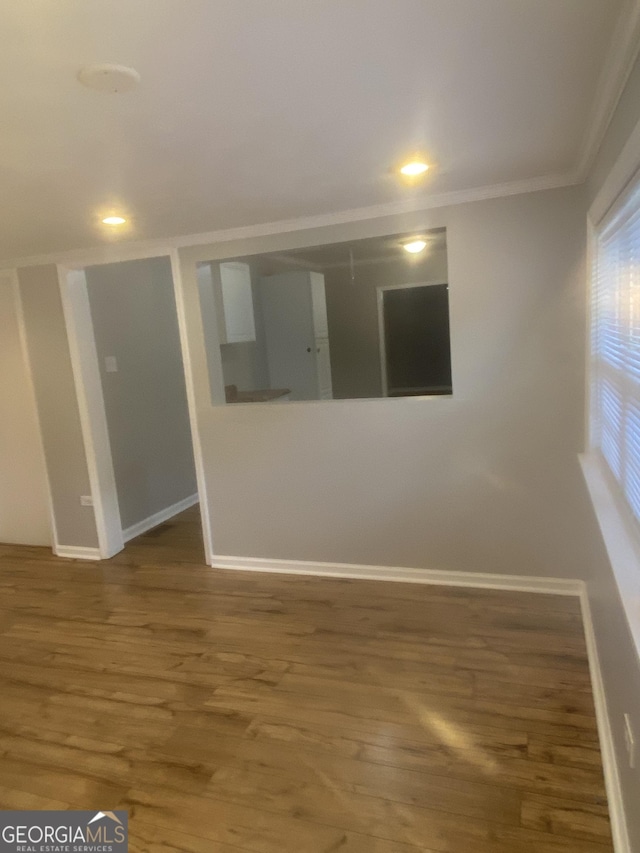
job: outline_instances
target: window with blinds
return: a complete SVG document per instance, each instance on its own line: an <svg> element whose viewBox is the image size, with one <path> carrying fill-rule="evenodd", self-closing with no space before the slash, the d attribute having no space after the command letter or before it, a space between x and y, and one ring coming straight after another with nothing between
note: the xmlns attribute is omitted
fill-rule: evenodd
<svg viewBox="0 0 640 853"><path fill-rule="evenodd" d="M591 443L603 456L636 520L640 521L640 181L596 232L592 292L592 352Z"/></svg>

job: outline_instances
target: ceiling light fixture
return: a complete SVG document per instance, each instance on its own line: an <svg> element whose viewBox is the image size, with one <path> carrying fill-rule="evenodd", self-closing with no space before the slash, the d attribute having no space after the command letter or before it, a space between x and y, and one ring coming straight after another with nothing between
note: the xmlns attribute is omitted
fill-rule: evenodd
<svg viewBox="0 0 640 853"><path fill-rule="evenodd" d="M422 252L426 248L427 244L425 240L418 239L404 244L403 245L404 250L410 253L415 254Z"/></svg>
<svg viewBox="0 0 640 853"><path fill-rule="evenodd" d="M422 175L429 169L429 165L421 161L411 161L400 168L400 171L404 176L415 177Z"/></svg>
<svg viewBox="0 0 640 853"><path fill-rule="evenodd" d="M127 220L123 216L108 216L102 219L103 224L114 226L125 224Z"/></svg>

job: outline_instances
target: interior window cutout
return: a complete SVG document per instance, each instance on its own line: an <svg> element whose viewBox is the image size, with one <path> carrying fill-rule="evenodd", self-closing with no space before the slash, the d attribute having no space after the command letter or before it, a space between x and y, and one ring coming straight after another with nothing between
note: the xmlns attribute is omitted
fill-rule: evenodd
<svg viewBox="0 0 640 853"><path fill-rule="evenodd" d="M212 399L213 405L299 401L318 401L452 395L446 230L442 228L417 234L402 234L201 263L197 272Z"/></svg>

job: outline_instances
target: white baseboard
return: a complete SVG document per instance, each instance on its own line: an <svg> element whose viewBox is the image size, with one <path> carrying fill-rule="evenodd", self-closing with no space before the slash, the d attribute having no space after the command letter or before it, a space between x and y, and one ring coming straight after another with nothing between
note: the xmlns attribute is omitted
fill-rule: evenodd
<svg viewBox="0 0 640 853"><path fill-rule="evenodd" d="M126 542L144 533L199 502L199 495L196 493L164 509L123 530L123 539Z"/></svg>
<svg viewBox="0 0 640 853"><path fill-rule="evenodd" d="M94 548L79 546L72 546L56 545L53 550L56 556L69 559L96 560L101 560L102 558L99 548Z"/></svg>
<svg viewBox="0 0 640 853"><path fill-rule="evenodd" d="M615 853L632 853L624 810L624 804L613 736L600 664L595 633L586 585L584 585L580 595L584 629L587 648L602 760L614 848Z"/></svg>
<svg viewBox="0 0 640 853"><path fill-rule="evenodd" d="M427 569L320 562L281 560L247 557L220 556L214 555L211 562L211 567L237 570L291 574L353 579L362 579L483 588L579 596L584 584L579 580L548 577L533 577Z"/></svg>

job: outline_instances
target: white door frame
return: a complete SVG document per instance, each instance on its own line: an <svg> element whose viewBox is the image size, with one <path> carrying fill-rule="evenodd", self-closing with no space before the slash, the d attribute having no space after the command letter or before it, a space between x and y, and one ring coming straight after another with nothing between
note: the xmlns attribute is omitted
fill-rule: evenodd
<svg viewBox="0 0 640 853"><path fill-rule="evenodd" d="M120 514L96 344L88 297L85 268L93 264L84 262L76 265L58 266L58 277L64 313L88 470L101 559L107 559L123 549L125 541ZM156 257L167 257L171 264L187 397L198 492L202 522L205 555L208 562L212 550L202 455L197 426L190 353L187 344L184 311L184 298L177 251L170 249L156 249L150 253L135 257L111 258L105 263L110 263Z"/></svg>
<svg viewBox="0 0 640 853"><path fill-rule="evenodd" d="M447 281L425 281L420 282L380 286L376 288L377 296L378 329L379 337L379 352L382 382L382 397L388 397L388 384L386 350L386 339L384 327L384 292L390 290L395 290L431 286L437 286L448 285Z"/></svg>
<svg viewBox="0 0 640 853"><path fill-rule="evenodd" d="M197 416L197 408L193 361L189 341L187 312L187 296L178 249L172 249L168 252L171 263L183 363L195 466L206 564L213 565L213 540L210 519L204 463ZM199 295L196 283L195 292L199 304ZM193 270L195 282L196 268L194 264Z"/></svg>
<svg viewBox="0 0 640 853"><path fill-rule="evenodd" d="M124 544L108 430L93 326L91 318L85 273L84 269L58 266L57 269L79 411L101 559L107 559L123 549Z"/></svg>

